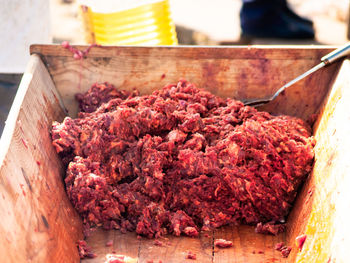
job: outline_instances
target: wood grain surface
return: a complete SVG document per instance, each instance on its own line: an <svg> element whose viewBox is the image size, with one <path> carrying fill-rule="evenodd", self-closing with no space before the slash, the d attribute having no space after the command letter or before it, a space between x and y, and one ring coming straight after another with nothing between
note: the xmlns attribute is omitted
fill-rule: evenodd
<svg viewBox="0 0 350 263"><path fill-rule="evenodd" d="M247 226L236 226L234 227L225 227L215 230L214 237L215 239L222 238L226 240L233 240L233 247L224 249L214 248L214 258L213 262L218 263L234 263L257 262L265 262L269 263L276 262L286 262L286 259L282 257L281 253L274 249L276 244L281 242L285 242L285 234L280 234L276 236L256 234L253 227Z"/></svg>
<svg viewBox="0 0 350 263"><path fill-rule="evenodd" d="M31 47L31 53L39 54L45 63L70 115L74 116L77 111L77 104L74 98L76 92L85 92L95 82L108 82L114 84L117 88L129 90L136 88L144 94L161 88L168 83L174 83L183 78L222 97L230 97L241 99L263 98L271 95L283 85L309 69L319 63L320 58L333 49L314 47L309 48L299 47L203 47L93 47L85 59L81 60L75 60L72 53L60 46L35 45ZM286 113L306 119L317 111L326 94L331 80L340 64L335 64L312 75L297 83L287 90L274 103L262 108L276 114ZM85 46L76 46L80 50L86 50Z"/></svg>
<svg viewBox="0 0 350 263"><path fill-rule="evenodd" d="M281 234L277 236L263 235L255 233L254 227L250 226L226 226L210 232L202 232L198 238L167 236L157 239L150 239L144 238L138 239L135 233L129 233L123 234L118 231L106 231L99 229L93 232L87 239L93 250L97 254L97 258L81 260L85 263L103 263L106 259L106 255L111 254L124 255L132 258L136 260L140 263L152 262L156 263L160 262L175 263L179 262L224 263L267 262L265 263L282 262L286 262L286 259L282 257L280 252L274 249L275 245L280 242L285 242L285 235ZM214 239L222 238L228 240L233 241L233 247L229 248L220 248L214 247ZM186 259L186 255L190 252L196 254L196 261L190 259ZM106 245L109 240L114 240L112 247Z"/></svg>
<svg viewBox="0 0 350 263"><path fill-rule="evenodd" d="M289 259L290 262L349 262L350 234L350 226L348 222L350 214L350 167L349 156L350 142L349 138L350 130L349 122L350 118L349 104L350 100L350 59L344 61L327 97L314 128L317 142L315 149L315 161L313 170L302 190L288 221L290 225L287 234L287 242L294 247ZM300 251L295 245L295 237L303 234L308 235L303 247Z"/></svg>
<svg viewBox="0 0 350 263"><path fill-rule="evenodd" d="M61 106L58 93L45 67L38 56L34 54L24 75L10 113L0 144L0 156L1 160L0 177L0 246L1 262L75 262L79 259L75 243L82 235L80 219L68 200L64 189L62 177L63 169L61 162L51 145L50 128L53 120L61 120L66 115Z"/></svg>

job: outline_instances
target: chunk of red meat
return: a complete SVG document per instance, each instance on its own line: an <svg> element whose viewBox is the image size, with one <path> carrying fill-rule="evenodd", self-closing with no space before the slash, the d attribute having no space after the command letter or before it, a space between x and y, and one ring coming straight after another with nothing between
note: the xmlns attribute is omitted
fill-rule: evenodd
<svg viewBox="0 0 350 263"><path fill-rule="evenodd" d="M223 239L215 239L214 244L216 247L223 248L228 248L233 246L233 243L234 242Z"/></svg>
<svg viewBox="0 0 350 263"><path fill-rule="evenodd" d="M260 223L257 224L256 229L255 228L256 233L265 234L276 235L285 231L286 227L286 224L277 223L273 221L274 222L268 222L264 224L260 222Z"/></svg>

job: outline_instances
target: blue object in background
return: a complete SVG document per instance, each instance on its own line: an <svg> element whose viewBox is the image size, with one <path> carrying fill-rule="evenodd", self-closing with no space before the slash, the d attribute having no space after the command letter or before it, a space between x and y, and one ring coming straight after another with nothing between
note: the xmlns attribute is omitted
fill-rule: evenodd
<svg viewBox="0 0 350 263"><path fill-rule="evenodd" d="M267 38L290 39L315 39L315 34L312 21L296 14L289 6L286 0L243 0L243 4L240 13L240 20L242 33L242 37L251 38Z"/></svg>

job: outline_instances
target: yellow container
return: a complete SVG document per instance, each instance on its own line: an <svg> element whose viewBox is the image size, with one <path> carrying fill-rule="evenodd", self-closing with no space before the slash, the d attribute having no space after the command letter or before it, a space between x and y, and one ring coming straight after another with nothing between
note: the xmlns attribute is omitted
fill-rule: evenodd
<svg viewBox="0 0 350 263"><path fill-rule="evenodd" d="M177 38L174 24L171 18L171 14L168 0L140 0L136 1L130 0L115 0L107 1L97 1L81 1L81 12L84 24L87 42L105 45L177 45Z"/></svg>

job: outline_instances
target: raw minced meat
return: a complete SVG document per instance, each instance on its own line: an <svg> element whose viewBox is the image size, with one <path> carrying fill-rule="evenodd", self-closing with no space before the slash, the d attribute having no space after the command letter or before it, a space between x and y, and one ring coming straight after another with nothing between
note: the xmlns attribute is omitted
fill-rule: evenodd
<svg viewBox="0 0 350 263"><path fill-rule="evenodd" d="M92 258L96 257L96 256L95 252L94 254L90 246L88 246L85 240L78 240L77 242L78 252L81 259L86 258Z"/></svg>
<svg viewBox="0 0 350 263"><path fill-rule="evenodd" d="M106 257L105 263L136 263L137 261L138 260L124 255L111 254L107 254Z"/></svg>
<svg viewBox="0 0 350 263"><path fill-rule="evenodd" d="M276 221L273 221L265 223L264 224L260 222L261 223L258 223L255 229L256 233L264 234L277 235L280 233L284 232L286 228L286 224L284 222L283 224L275 222Z"/></svg>
<svg viewBox="0 0 350 263"><path fill-rule="evenodd" d="M275 245L275 250L281 251L284 246L284 243L282 242L280 242Z"/></svg>
<svg viewBox="0 0 350 263"><path fill-rule="evenodd" d="M290 246L286 246L281 249L281 253L282 257L287 258L289 255L292 249Z"/></svg>
<svg viewBox="0 0 350 263"><path fill-rule="evenodd" d="M185 257L187 259L196 260L197 259L196 254L191 251L188 251Z"/></svg>
<svg viewBox="0 0 350 263"><path fill-rule="evenodd" d="M307 236L308 235L303 234L301 235L296 237L295 241L296 245L299 249L301 251L306 240Z"/></svg>
<svg viewBox="0 0 350 263"><path fill-rule="evenodd" d="M284 245L284 243L282 242L275 244L275 249L281 252L282 257L286 258L288 257L290 253L292 248L289 246Z"/></svg>
<svg viewBox="0 0 350 263"><path fill-rule="evenodd" d="M216 239L214 240L214 244L216 247L223 248L228 248L233 246L233 242L228 240L222 239Z"/></svg>
<svg viewBox="0 0 350 263"><path fill-rule="evenodd" d="M67 166L65 181L69 198L87 225L133 231L148 237L158 237L167 233L178 235L198 236L198 232L228 224L256 224L260 222L281 221L289 212L296 196L297 190L311 169L314 155L313 151L314 141L310 133L310 127L300 119L288 116L273 116L266 112L260 112L234 99L223 99L207 91L199 89L186 80L175 84L168 85L150 95L140 95L136 92L119 91L109 84L95 84L87 93L77 95L81 111L75 119L66 117L62 123L54 122L52 130L53 145Z"/></svg>
<svg viewBox="0 0 350 263"><path fill-rule="evenodd" d="M155 240L153 244L157 246L163 247L162 246L164 245L162 241L158 240Z"/></svg>
<svg viewBox="0 0 350 263"><path fill-rule="evenodd" d="M109 247L113 246L113 240L110 240L106 242L106 246Z"/></svg>

